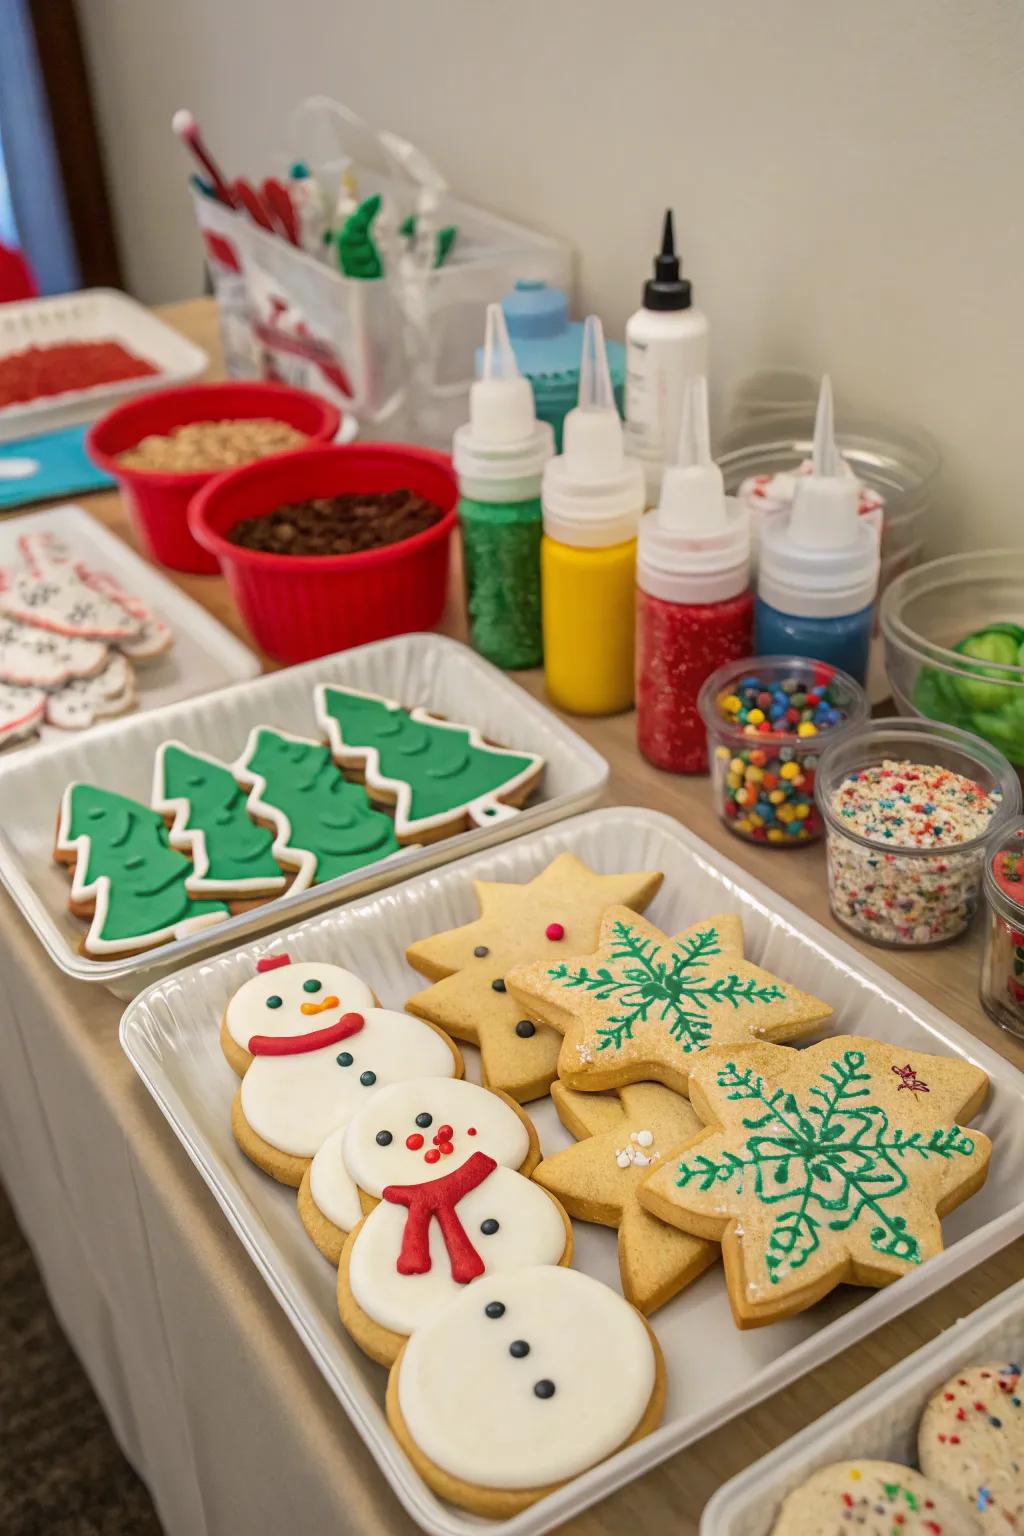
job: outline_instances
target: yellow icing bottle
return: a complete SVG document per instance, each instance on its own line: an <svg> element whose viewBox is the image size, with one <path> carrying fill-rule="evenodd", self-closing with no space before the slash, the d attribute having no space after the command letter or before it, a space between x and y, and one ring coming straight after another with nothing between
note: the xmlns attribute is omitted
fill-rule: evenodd
<svg viewBox="0 0 1024 1536"><path fill-rule="evenodd" d="M551 702L570 713L599 716L629 710L634 699L634 658L636 535L646 499L642 464L625 456L622 424L614 402L600 318L590 315L584 326L578 405L564 418L563 453L546 464L542 487L543 535L541 549L542 606L545 682Z"/></svg>

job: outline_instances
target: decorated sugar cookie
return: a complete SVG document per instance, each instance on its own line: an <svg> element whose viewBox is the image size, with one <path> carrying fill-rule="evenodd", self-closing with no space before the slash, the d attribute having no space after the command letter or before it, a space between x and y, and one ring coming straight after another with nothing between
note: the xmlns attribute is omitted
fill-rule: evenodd
<svg viewBox="0 0 1024 1536"><path fill-rule="evenodd" d="M298 1188L316 1152L331 1133L347 1121L385 1087L412 1078L448 1078L463 1072L461 1055L441 1031L406 1014L378 1008L344 1011L337 995L311 994L316 1012L308 1016L308 1030L301 1034L253 1034L246 1045L252 1058L232 1107L232 1130L244 1154L279 1182Z"/></svg>
<svg viewBox="0 0 1024 1536"><path fill-rule="evenodd" d="M686 1099L658 1083L638 1083L608 1095L575 1093L556 1081L550 1090L561 1122L578 1138L577 1144L543 1159L532 1177L559 1200L572 1217L617 1228L619 1266L624 1296L647 1316L669 1300L720 1257L719 1245L684 1233L656 1218L639 1203L639 1185L669 1152L702 1131L702 1123Z"/></svg>
<svg viewBox="0 0 1024 1536"><path fill-rule="evenodd" d="M665 1392L664 1368L658 1343L640 1315L616 1293L585 1274L567 1268L540 1266L487 1276L472 1284L409 1337L390 1372L386 1404L389 1422L399 1442L434 1493L459 1506L493 1519L511 1516L656 1427L662 1415Z"/></svg>
<svg viewBox="0 0 1024 1536"><path fill-rule="evenodd" d="M192 899L186 884L191 868L189 861L169 844L166 824L155 811L123 795L78 781L68 786L62 799L55 851L56 859L73 867L70 909L76 916L89 919L89 930L83 942L84 953L100 958L135 953L226 920L230 912L224 902Z"/></svg>
<svg viewBox="0 0 1024 1536"><path fill-rule="evenodd" d="M110 654L106 641L59 635L12 618L0 616L0 681L19 686L30 686L51 689L60 687L72 679L95 676L105 666Z"/></svg>
<svg viewBox="0 0 1024 1536"><path fill-rule="evenodd" d="M362 786L348 783L322 744L265 726L253 728L243 753L231 769L238 781L250 790L247 803L249 815L274 830L273 855L279 864L294 871L293 892L343 876L400 851L390 818L373 809Z"/></svg>
<svg viewBox="0 0 1024 1536"><path fill-rule="evenodd" d="M973 1508L985 1533L1007 1536L1024 1531L1024 1379L1020 1362L994 1362L963 1369L942 1386L925 1409L918 1433L918 1458L922 1473L962 1495Z"/></svg>
<svg viewBox="0 0 1024 1536"><path fill-rule="evenodd" d="M658 871L600 875L566 852L527 883L473 882L481 916L465 925L416 942L405 952L409 964L435 984L407 999L408 1010L441 1026L455 1037L480 1046L484 1082L524 1103L545 1094L556 1075L560 1038L505 991L504 977L514 966L530 961L556 960L589 949L597 942L602 915L609 906L625 905L639 912L652 900L663 879Z"/></svg>
<svg viewBox="0 0 1024 1536"><path fill-rule="evenodd" d="M239 787L230 768L213 757L173 740L160 744L155 757L152 799L154 808L170 821L169 839L172 845L188 853L194 866L187 883L192 895L214 895L228 901L242 903L269 897L284 890L289 882L272 854L273 834L249 816L244 793Z"/></svg>
<svg viewBox="0 0 1024 1536"><path fill-rule="evenodd" d="M319 685L316 692L317 719L328 738L334 759L345 768L362 774L372 800L394 806L396 834L401 842L425 842L513 814L533 790L543 770L543 759L533 754L519 753L488 744L475 728L440 719L421 707L408 712L397 703L377 695L332 685Z"/></svg>
<svg viewBox="0 0 1024 1536"><path fill-rule="evenodd" d="M312 1239L330 1261L337 1264L347 1232L373 1207L388 1184L409 1185L450 1173L480 1151L499 1164L529 1176L539 1159L539 1144L531 1122L511 1099L467 1081L413 1080L382 1091L367 1108L356 1115L340 1137L328 1138L315 1156L299 1198L300 1215Z"/></svg>
<svg viewBox="0 0 1024 1536"><path fill-rule="evenodd" d="M19 687L0 681L0 747L35 733L44 716L47 696L40 688Z"/></svg>
<svg viewBox="0 0 1024 1536"><path fill-rule="evenodd" d="M868 1038L841 1036L798 1051L764 1043L714 1051L693 1065L689 1097L707 1130L661 1163L640 1187L640 1201L658 1217L695 1236L721 1241L729 1296L738 1327L751 1327L785 1318L814 1304L841 1282L878 1287L909 1273L943 1248L940 1219L978 1190L985 1180L992 1145L980 1131L960 1129L984 1100L988 1080L982 1070L957 1059L912 1052Z"/></svg>
<svg viewBox="0 0 1024 1536"><path fill-rule="evenodd" d="M77 564L76 571L81 580L92 590L118 603L138 625L136 632L130 636L120 637L115 643L120 651L134 662L145 663L165 653L173 643L173 632L163 619L157 616L142 598L124 591L114 577L108 573L95 570L83 564Z"/></svg>
<svg viewBox="0 0 1024 1536"><path fill-rule="evenodd" d="M98 720L127 712L138 702L131 663L118 651L109 651L106 665L95 676L73 679L48 695L46 706L46 719L49 724L62 729L77 730L88 728Z"/></svg>
<svg viewBox="0 0 1024 1536"><path fill-rule="evenodd" d="M0 570L0 611L25 623L65 635L112 641L136 636L141 626L120 603L87 586L71 567L35 575L26 571Z"/></svg>
<svg viewBox="0 0 1024 1536"><path fill-rule="evenodd" d="M788 1041L813 1032L832 1014L829 1006L744 959L740 920L727 914L711 917L671 938L632 911L620 907L608 910L603 917L598 948L593 954L573 953L511 970L505 979L509 991L525 1010L564 1033L557 1074L566 1086L586 1091L620 1087L636 1081L655 1080L686 1094L689 1074L708 1047L758 1039Z"/></svg>
<svg viewBox="0 0 1024 1536"><path fill-rule="evenodd" d="M981 1536L982 1529L965 1502L945 1488L899 1463L859 1461L838 1463L821 1468L787 1497L770 1536L845 1536L854 1531L865 1536Z"/></svg>
<svg viewBox="0 0 1024 1536"><path fill-rule="evenodd" d="M227 1061L241 1077L253 1061L247 1045L252 1036L288 1036L308 1034L315 1020L334 1010L341 1012L363 1012L377 1006L377 998L367 984L344 967L322 961L292 961L287 952L258 959L255 973L230 998L221 1021L220 1042Z"/></svg>

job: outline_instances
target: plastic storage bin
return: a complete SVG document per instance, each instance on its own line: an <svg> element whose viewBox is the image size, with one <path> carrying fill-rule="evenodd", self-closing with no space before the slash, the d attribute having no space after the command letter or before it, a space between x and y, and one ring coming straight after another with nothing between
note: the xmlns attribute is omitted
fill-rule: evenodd
<svg viewBox="0 0 1024 1536"><path fill-rule="evenodd" d="M774 847L802 846L821 837L823 828L813 796L819 759L825 746L844 733L861 726L869 716L865 692L851 676L824 663L793 656L750 657L722 666L708 678L699 695L698 706L707 730L711 785L716 811L728 829L744 839ZM793 730L747 733L724 718L719 701L733 692L744 678L755 677L769 685L793 679L798 685L797 697L816 688L829 688L836 706L844 712L844 720L813 737L800 736Z"/></svg>
<svg viewBox="0 0 1024 1536"><path fill-rule="evenodd" d="M449 461L437 453L404 445L375 444L316 448L266 459L223 473L194 498L188 517L192 534L225 577L241 615L257 643L276 660L291 664L402 633L432 628L441 618L447 594L450 538L456 523L457 483ZM251 550L230 542L224 535L241 519L266 514L289 502L348 493L382 493L410 488L442 508L444 517L429 529L399 543L354 554L319 556L286 556Z"/></svg>
<svg viewBox="0 0 1024 1536"><path fill-rule="evenodd" d="M830 906L836 919L861 937L887 947L925 947L953 940L968 927L978 904L986 842L1020 811L1021 793L1018 778L1007 760L987 742L955 728L896 718L872 723L825 748L819 767L816 788L819 809L826 825ZM987 793L999 792L1000 803L980 834L960 842L930 847L900 847L894 839L872 838L853 831L831 805L836 788L853 773L888 761L943 767L976 783ZM903 793L897 781L893 793Z"/></svg>
<svg viewBox="0 0 1024 1536"><path fill-rule="evenodd" d="M988 923L982 967L980 999L985 1010L994 1021L1018 1037L1024 1038L1024 817L1010 823L988 847L984 869L983 886L988 908Z"/></svg>
<svg viewBox="0 0 1024 1536"><path fill-rule="evenodd" d="M166 433L187 423L205 420L271 418L285 422L317 441L330 442L340 427L340 414L333 405L318 396L279 385L235 382L200 385L156 392L116 407L91 428L85 443L91 459L117 480L141 546L153 561L171 569L197 574L216 574L218 561L193 539L186 514L193 495L215 478L215 472L177 473L129 468L120 463L117 455L133 447L148 435Z"/></svg>

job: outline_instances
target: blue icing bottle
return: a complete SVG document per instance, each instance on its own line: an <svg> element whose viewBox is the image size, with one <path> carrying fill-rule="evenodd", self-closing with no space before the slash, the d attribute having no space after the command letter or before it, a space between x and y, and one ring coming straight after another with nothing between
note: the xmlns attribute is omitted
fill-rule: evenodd
<svg viewBox="0 0 1024 1536"><path fill-rule="evenodd" d="M812 474L798 478L792 508L766 517L762 522L755 624L755 651L760 655L794 654L822 661L843 669L863 684L866 677L874 607L879 577L881 509L860 515L858 481L839 453L834 437L832 389L827 374L822 380L815 426Z"/></svg>

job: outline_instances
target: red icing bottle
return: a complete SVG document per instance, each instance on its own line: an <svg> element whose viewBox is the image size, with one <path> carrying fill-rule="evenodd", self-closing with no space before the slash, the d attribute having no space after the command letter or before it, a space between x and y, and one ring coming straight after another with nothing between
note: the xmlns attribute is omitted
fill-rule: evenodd
<svg viewBox="0 0 1024 1536"><path fill-rule="evenodd" d="M725 496L722 474L710 457L706 380L701 376L691 380L685 396L678 462L665 470L659 506L643 518L637 544L637 741L642 754L657 767L681 774L707 771L707 734L696 704L703 682L720 664L747 656L753 643L754 596L750 583L749 513L739 502Z"/></svg>

